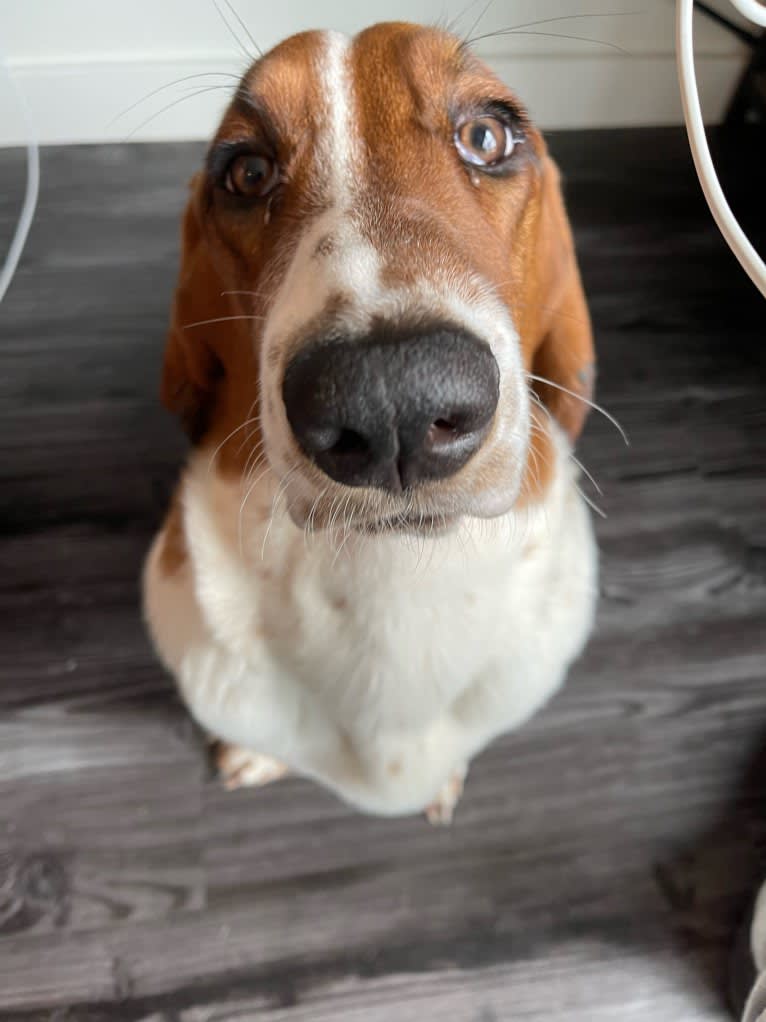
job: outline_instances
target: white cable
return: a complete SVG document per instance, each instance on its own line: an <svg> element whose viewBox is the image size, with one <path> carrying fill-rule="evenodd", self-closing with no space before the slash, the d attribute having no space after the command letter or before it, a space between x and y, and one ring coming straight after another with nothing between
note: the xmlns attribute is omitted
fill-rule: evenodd
<svg viewBox="0 0 766 1022"><path fill-rule="evenodd" d="M18 266L36 210L39 192L40 171L39 166L39 148L37 142L33 140L33 133L30 114L24 97L8 67L6 62L0 59L13 89L16 94L29 141L27 145L27 177L25 194L17 225L4 264L0 273L0 303L2 302Z"/></svg>
<svg viewBox="0 0 766 1022"><path fill-rule="evenodd" d="M694 0L677 0L676 39L678 73L685 120L695 166L704 194L714 218L726 241L757 288L766 298L766 266L740 227L729 206L715 172L707 141L700 105L694 65L693 30ZM759 24L766 26L766 7L752 0L732 0L739 11Z"/></svg>
<svg viewBox="0 0 766 1022"><path fill-rule="evenodd" d="M731 0L731 2L743 17L760 27L766 28L766 6L756 0Z"/></svg>

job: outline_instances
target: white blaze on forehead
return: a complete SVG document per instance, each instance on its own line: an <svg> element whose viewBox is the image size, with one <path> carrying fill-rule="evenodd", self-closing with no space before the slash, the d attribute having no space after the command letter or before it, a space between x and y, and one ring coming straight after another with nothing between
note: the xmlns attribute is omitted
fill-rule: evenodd
<svg viewBox="0 0 766 1022"><path fill-rule="evenodd" d="M320 96L325 98L328 116L326 136L321 147L323 157L327 160L330 182L330 201L335 208L347 209L351 201L353 177L354 149L359 149L361 141L355 128L352 107L352 79L350 66L351 40L340 32L329 31L324 34L325 46L320 65Z"/></svg>
<svg viewBox="0 0 766 1022"><path fill-rule="evenodd" d="M318 197L327 210L309 222L300 239L267 321L264 336L266 351L302 330L306 324L320 315L331 297L340 295L347 300L352 325L362 330L374 312L379 288L380 257L372 245L361 236L353 218L354 182L362 171L363 142L354 112L351 60L351 40L340 32L324 32L322 38L323 45L316 59L317 86L320 117L315 159L315 178L319 186ZM317 248L327 238L331 243L328 254L317 255Z"/></svg>
<svg viewBox="0 0 766 1022"><path fill-rule="evenodd" d="M380 260L374 248L360 236L352 218L356 180L363 172L363 155L364 145L354 107L351 62L352 41L342 33L329 31L324 34L325 48L321 63L320 78L323 94L326 98L327 118L326 136L321 147L323 157L329 169L330 192L328 196L330 208L322 226L336 245L337 253L326 262L325 270L337 291L369 312L371 300L377 289Z"/></svg>

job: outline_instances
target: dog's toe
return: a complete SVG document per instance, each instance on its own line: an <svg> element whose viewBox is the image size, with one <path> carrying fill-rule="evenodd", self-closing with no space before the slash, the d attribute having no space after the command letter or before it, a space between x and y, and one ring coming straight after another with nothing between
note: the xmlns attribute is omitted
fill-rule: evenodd
<svg viewBox="0 0 766 1022"><path fill-rule="evenodd" d="M213 748L213 757L216 768L224 787L228 790L234 790L240 787L259 787L273 782L285 776L290 771L287 766L274 758L254 752L243 747L218 741Z"/></svg>
<svg viewBox="0 0 766 1022"><path fill-rule="evenodd" d="M455 810L463 792L467 770L467 766L461 766L453 771L451 775L440 790L435 801L426 808L425 814L429 823L435 826L446 826L451 824L453 819Z"/></svg>

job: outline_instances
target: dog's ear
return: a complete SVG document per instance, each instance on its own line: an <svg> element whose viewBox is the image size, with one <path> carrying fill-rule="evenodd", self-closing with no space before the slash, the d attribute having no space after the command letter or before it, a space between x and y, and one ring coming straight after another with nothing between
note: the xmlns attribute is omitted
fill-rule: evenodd
<svg viewBox="0 0 766 1022"><path fill-rule="evenodd" d="M215 399L217 384L223 374L223 367L218 344L221 334L226 332L227 323L195 325L207 320L225 317L231 313L231 300L224 294L225 286L213 263L209 243L204 231L203 218L204 193L200 173L190 183L190 196L183 216L180 266L165 349L161 386L161 398L167 409L179 417L192 442L200 440L206 431Z"/></svg>
<svg viewBox="0 0 766 1022"><path fill-rule="evenodd" d="M544 159L536 242L533 248L527 307L523 312L527 325L527 344L531 352L531 374L549 380L551 384L533 381L534 390L574 443L581 432L589 407L580 397L591 400L595 379L595 359L590 319L575 254L572 235L561 192L558 168L547 155Z"/></svg>

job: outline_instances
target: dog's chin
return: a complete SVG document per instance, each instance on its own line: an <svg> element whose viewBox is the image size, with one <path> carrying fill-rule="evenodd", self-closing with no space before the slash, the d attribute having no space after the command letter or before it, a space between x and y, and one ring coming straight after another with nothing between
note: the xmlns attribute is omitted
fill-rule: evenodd
<svg viewBox="0 0 766 1022"><path fill-rule="evenodd" d="M446 535L455 530L464 515L452 511L448 513L436 510L411 512L403 508L401 512L391 511L382 514L378 517L369 513L358 513L343 507L342 500L340 508L320 509L304 506L300 503L288 504L290 517L297 528L314 534L337 531L352 532L367 536L378 536L389 535L435 537Z"/></svg>
<svg viewBox="0 0 766 1022"><path fill-rule="evenodd" d="M313 486L305 487L305 481L292 479L284 494L284 503L293 524L302 531L313 534L338 531L355 533L367 536L410 536L437 538L454 533L464 519L494 520L513 512L521 491L521 478L509 477L490 489L456 495L447 493L442 501L438 492L426 493L413 492L398 499L369 493L350 498L348 489L332 497Z"/></svg>
<svg viewBox="0 0 766 1022"><path fill-rule="evenodd" d="M289 517L297 528L308 533L317 534L336 531L351 532L367 536L414 536L434 539L452 534L466 518L489 520L500 518L513 511L518 495L518 487L513 490L492 494L491 498L465 502L465 506L456 507L452 501L449 508L439 508L437 504L425 503L420 508L404 503L401 509L389 506L376 512L364 507L354 508L342 496L330 502L314 502L304 499L286 500Z"/></svg>
<svg viewBox="0 0 766 1022"><path fill-rule="evenodd" d="M359 523L353 526L356 531L369 536L390 534L416 536L428 538L434 538L448 534L454 531L463 516L455 514L423 514L421 515L402 515Z"/></svg>
<svg viewBox="0 0 766 1022"><path fill-rule="evenodd" d="M374 491L354 491L343 487L332 493L318 481L308 478L293 465L284 474L289 480L283 494L284 504L293 523L301 531L314 534L337 531L352 532L368 536L397 535L435 538L451 534L467 518L489 520L501 518L513 511L522 490L522 473L518 471L498 473L491 486L463 487L461 492L442 491L439 486L424 487L396 496Z"/></svg>

